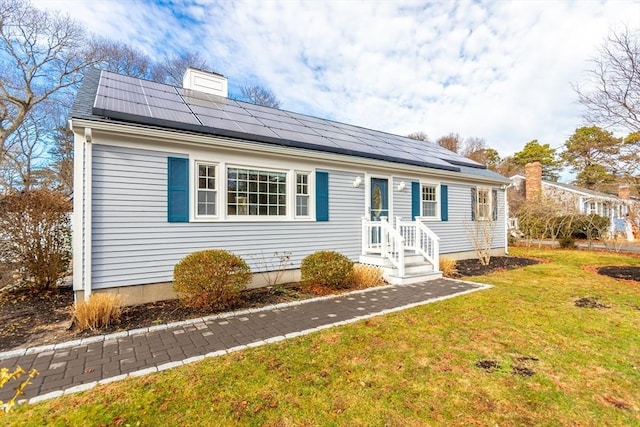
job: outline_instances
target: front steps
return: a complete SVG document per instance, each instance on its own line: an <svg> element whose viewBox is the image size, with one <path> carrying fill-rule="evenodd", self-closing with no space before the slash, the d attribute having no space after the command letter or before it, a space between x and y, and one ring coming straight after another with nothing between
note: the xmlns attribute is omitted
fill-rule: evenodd
<svg viewBox="0 0 640 427"><path fill-rule="evenodd" d="M400 276L397 268L394 267L391 261L377 254L372 254L360 255L359 261L362 264L374 265L383 268L383 278L390 284L396 285L403 284L411 284L442 278L442 272L433 270L432 264L425 260L424 256L410 252L405 252L405 272L404 276Z"/></svg>

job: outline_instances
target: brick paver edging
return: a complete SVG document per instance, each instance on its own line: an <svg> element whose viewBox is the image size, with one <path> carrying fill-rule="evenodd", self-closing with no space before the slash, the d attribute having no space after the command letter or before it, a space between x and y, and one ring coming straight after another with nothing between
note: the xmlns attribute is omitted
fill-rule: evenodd
<svg viewBox="0 0 640 427"><path fill-rule="evenodd" d="M464 283L474 286L473 288L438 297L431 298L387 309L379 310L333 323L324 324L316 327L272 337L244 345L240 345L155 366L145 368L135 371L41 394L28 399L23 399L18 403L35 403L62 396L89 390L97 386L123 380L132 377L137 377L181 366L211 358L296 337L310 334L323 330L356 322L373 317L388 314L448 299L481 290L492 288L493 286L459 280L453 282ZM316 301L327 300L389 288L399 287L404 285L386 285L381 287L371 288L341 294L267 306L257 309L253 309L224 313L212 316L148 328L144 328L130 331L102 336L102 340L93 339L92 343L100 341L115 339L129 335L138 335L153 331L188 325L208 320L221 319L245 314L290 307ZM53 349L81 345L84 339L65 343L65 347L46 346L48 351ZM30 350L31 354L42 347L34 347L30 349L25 349L25 353Z"/></svg>

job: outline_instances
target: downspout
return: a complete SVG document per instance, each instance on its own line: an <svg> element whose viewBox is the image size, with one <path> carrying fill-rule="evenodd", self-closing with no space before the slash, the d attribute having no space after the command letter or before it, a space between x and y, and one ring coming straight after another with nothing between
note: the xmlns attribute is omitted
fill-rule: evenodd
<svg viewBox="0 0 640 427"><path fill-rule="evenodd" d="M84 210L83 226L84 236L83 242L84 266L83 272L84 298L87 302L92 292L91 274L92 272L92 183L92 133L91 128L85 128L84 159L84 171L83 188Z"/></svg>
<svg viewBox="0 0 640 427"><path fill-rule="evenodd" d="M68 124L69 128L73 133L74 156L73 171L74 175L73 198L72 231L72 262L74 302L78 302L76 297L78 292L84 290L84 183L84 161L85 139L73 130L73 121L69 120Z"/></svg>
<svg viewBox="0 0 640 427"><path fill-rule="evenodd" d="M505 244L505 254L509 256L509 250L508 246L509 240L509 230L508 232L509 217L508 190L511 187L515 184L512 182L507 185L503 185L504 197L504 222Z"/></svg>

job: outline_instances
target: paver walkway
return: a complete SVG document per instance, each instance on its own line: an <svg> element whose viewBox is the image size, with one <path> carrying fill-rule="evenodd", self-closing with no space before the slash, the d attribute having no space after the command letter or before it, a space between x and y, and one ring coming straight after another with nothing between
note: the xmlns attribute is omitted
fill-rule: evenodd
<svg viewBox="0 0 640 427"><path fill-rule="evenodd" d="M446 279L439 279L414 285L386 286L325 298L321 298L229 313L144 329L88 338L78 341L0 353L0 367L13 368L20 365L24 370L37 369L40 373L26 389L24 399L34 402L92 388L96 385L159 371L249 347L262 345L375 316L405 309L489 287L484 285ZM0 392L0 401L10 398L13 384L9 383Z"/></svg>

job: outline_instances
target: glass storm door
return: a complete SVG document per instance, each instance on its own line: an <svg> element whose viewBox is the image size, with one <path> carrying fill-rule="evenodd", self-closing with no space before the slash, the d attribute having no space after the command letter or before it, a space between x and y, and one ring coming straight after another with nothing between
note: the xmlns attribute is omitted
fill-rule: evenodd
<svg viewBox="0 0 640 427"><path fill-rule="evenodd" d="M371 201L370 199L371 212L370 216L372 221L380 221L382 217L388 217L389 213L388 202L388 180L379 178L371 178L370 184L371 186ZM379 245L382 241L381 236L381 228L372 228L371 243Z"/></svg>
<svg viewBox="0 0 640 427"><path fill-rule="evenodd" d="M389 217L388 196L388 180L380 178L371 178L371 198L370 202L371 210L371 220L379 221L381 217Z"/></svg>

